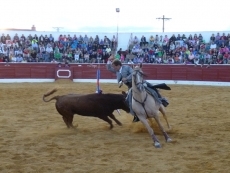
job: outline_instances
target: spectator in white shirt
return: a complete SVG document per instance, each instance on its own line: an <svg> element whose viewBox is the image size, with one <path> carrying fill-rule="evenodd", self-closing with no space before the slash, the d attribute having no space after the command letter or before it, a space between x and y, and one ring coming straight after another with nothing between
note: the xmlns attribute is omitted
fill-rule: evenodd
<svg viewBox="0 0 230 173"><path fill-rule="evenodd" d="M216 49L217 46L213 41L210 46L210 50L215 49Z"/></svg>
<svg viewBox="0 0 230 173"><path fill-rule="evenodd" d="M49 52L53 52L53 49L50 44L48 44L46 50L46 52L51 53Z"/></svg>

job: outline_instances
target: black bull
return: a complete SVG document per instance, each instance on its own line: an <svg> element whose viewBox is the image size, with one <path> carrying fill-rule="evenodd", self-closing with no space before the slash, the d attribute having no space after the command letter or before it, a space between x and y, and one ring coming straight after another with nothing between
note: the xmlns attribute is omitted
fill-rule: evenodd
<svg viewBox="0 0 230 173"><path fill-rule="evenodd" d="M55 96L48 100L45 100L45 96L46 97L52 94L58 90L54 89L48 93L43 95L43 100L44 102L48 102L52 100L56 100L56 108L60 115L62 115L64 121L68 128L73 127L73 118L74 114L76 114L84 116L88 116L97 117L109 123L110 125L110 129L114 128L113 127L112 121L107 117L109 117L115 121L118 125L123 125L118 121L113 114L113 110L121 109L127 112L131 111L130 110L128 106L125 102L125 97L121 94L89 94L85 95L71 94L59 96Z"/></svg>

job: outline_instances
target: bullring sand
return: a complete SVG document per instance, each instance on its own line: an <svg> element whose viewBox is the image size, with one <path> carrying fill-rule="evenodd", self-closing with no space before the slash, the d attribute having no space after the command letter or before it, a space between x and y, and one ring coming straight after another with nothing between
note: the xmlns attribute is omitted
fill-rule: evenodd
<svg viewBox="0 0 230 173"><path fill-rule="evenodd" d="M42 101L43 94L54 88L58 88L58 92L54 94L59 95L73 93L94 93L96 89L95 84L85 83L76 83L66 80L60 80L53 83L40 83L0 84L0 133L0 173L34 173L107 173L152 173L163 172L169 173L173 172L180 173L202 173L213 172L228 173L230 166L230 133L230 113L229 109L230 101L230 89L226 87L198 86L183 86L171 85L172 91L161 91L162 95L166 96L169 100L170 104L167 108L167 114L169 122L172 128L168 132L173 141L172 143L165 143L164 139L154 121L150 121L163 147L159 149L154 148L150 137L146 129L140 122L136 123L132 123L132 116L121 110L121 115L114 111L115 116L124 124L120 127L113 122L114 128L109 131L109 125L100 119L75 115L73 124L77 129L67 129L61 117L57 112L55 108L54 101L47 103ZM116 84L100 84L104 93L119 93L127 88L118 88ZM160 114L164 127L167 129L166 123Z"/></svg>

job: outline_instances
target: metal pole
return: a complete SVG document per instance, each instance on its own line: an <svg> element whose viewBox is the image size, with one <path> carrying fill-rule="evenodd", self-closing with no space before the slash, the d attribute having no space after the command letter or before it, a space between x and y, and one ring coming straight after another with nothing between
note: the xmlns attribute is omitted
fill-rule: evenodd
<svg viewBox="0 0 230 173"><path fill-rule="evenodd" d="M119 29L118 31L119 27L118 24L119 26L119 21L118 23L119 19L119 16L120 8L116 8L116 12L118 13L117 16L117 39L116 52L118 49L118 40L119 42L118 37L118 33Z"/></svg>
<svg viewBox="0 0 230 173"><path fill-rule="evenodd" d="M117 41L116 52L118 48L118 18L119 12L117 15Z"/></svg>

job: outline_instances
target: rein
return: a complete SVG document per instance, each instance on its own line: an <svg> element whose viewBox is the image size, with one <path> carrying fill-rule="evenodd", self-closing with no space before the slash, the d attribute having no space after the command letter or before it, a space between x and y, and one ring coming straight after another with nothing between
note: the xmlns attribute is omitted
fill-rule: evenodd
<svg viewBox="0 0 230 173"><path fill-rule="evenodd" d="M148 95L146 91L146 96L143 102L141 102L136 99L135 99L134 95L133 98L137 103L141 104L144 109L147 116L149 118L148 114L145 108L145 103L147 99ZM135 114L136 114L136 113L135 112Z"/></svg>

